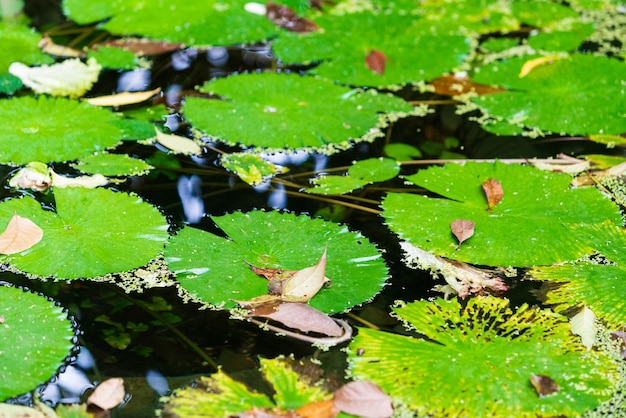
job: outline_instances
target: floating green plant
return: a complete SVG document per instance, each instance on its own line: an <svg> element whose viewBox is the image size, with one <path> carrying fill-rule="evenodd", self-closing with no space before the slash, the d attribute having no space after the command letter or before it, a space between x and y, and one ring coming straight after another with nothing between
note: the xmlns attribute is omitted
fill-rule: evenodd
<svg viewBox="0 0 626 418"><path fill-rule="evenodd" d="M426 337L399 335L362 328L350 345L349 360L354 377L373 381L394 398L417 414L438 417L499 417L572 416L593 409L610 397L617 378L617 363L606 354L585 350L571 330L566 319L548 310L540 310L523 305L515 310L511 309L507 300L490 297L475 297L462 305L456 300L421 301L395 307L394 311L407 327ZM538 384L535 389L531 380Z"/></svg>
<svg viewBox="0 0 626 418"><path fill-rule="evenodd" d="M334 175L325 175L315 179L313 188L306 189L306 193L321 194L342 194L347 193L371 183L385 181L393 178L400 172L400 167L396 161L388 158L372 158L355 162L348 170L347 175L342 176Z"/></svg>
<svg viewBox="0 0 626 418"><path fill-rule="evenodd" d="M73 326L65 310L45 297L14 287L0 286L0 401L28 392L53 377L56 371L70 355L75 344Z"/></svg>
<svg viewBox="0 0 626 418"><path fill-rule="evenodd" d="M245 182L253 186L261 184L262 182L275 176L287 170L282 167L263 159L260 155L252 153L230 153L221 155L220 162L224 168L234 173Z"/></svg>
<svg viewBox="0 0 626 418"><path fill-rule="evenodd" d="M327 261L326 275L332 282L330 287L321 289L310 301L310 305L325 313L341 312L372 299L383 287L387 278L387 269L379 250L359 233L351 232L347 227L318 219L288 213L253 211L246 213L237 213L211 218L229 238L225 238L195 228L185 228L170 240L164 255L181 286L194 298L214 307L229 309L237 306L236 300L247 300L268 293L268 281L251 271L250 266L288 270L298 270L315 264L327 247Z"/></svg>
<svg viewBox="0 0 626 418"><path fill-rule="evenodd" d="M542 171L532 167L513 164L468 162L464 165L453 164L421 170L417 174L406 177L410 182L442 197L441 198L405 193L388 193L382 204L384 218L388 226L403 239L416 246L440 256L470 263L499 266L521 266L544 265L573 260L593 252L593 243L580 231L608 220L619 226L622 222L619 208L596 188L570 188L570 175ZM476 223L473 236L460 245L451 231L451 223L456 220L466 220ZM491 208L482 186L488 179L495 179L501 184L503 191L502 201Z"/></svg>
<svg viewBox="0 0 626 418"><path fill-rule="evenodd" d="M153 167L144 161L124 154L97 153L83 158L77 163L73 164L75 168L84 173L91 174L101 174L105 176L132 176L143 175L150 171Z"/></svg>
<svg viewBox="0 0 626 418"><path fill-rule="evenodd" d="M205 132L214 139L228 143L267 148L304 148L329 151L350 148L350 141L370 141L381 135L379 128L390 121L417 110L399 98L371 90L363 91L339 86L329 80L292 74L270 73L249 73L215 80L204 85L201 91L222 96L223 100L188 97L183 107L184 115L194 127Z"/></svg>

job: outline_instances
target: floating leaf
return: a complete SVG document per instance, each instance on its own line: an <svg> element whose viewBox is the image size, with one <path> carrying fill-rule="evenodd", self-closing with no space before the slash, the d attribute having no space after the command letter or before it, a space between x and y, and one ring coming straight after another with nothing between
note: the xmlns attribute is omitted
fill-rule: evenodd
<svg viewBox="0 0 626 418"><path fill-rule="evenodd" d="M17 172L9 181L9 186L14 188L31 189L38 191L45 191L51 186L52 182L50 171L47 165L39 162L31 162Z"/></svg>
<svg viewBox="0 0 626 418"><path fill-rule="evenodd" d="M142 160L122 154L99 153L82 158L76 164L72 164L74 168L84 173L93 174L100 174L106 176L137 176L145 174L154 167Z"/></svg>
<svg viewBox="0 0 626 418"><path fill-rule="evenodd" d="M457 247L457 251L463 242L470 238L474 235L475 223L470 221L461 219L457 219L450 223L450 227L452 232L459 242Z"/></svg>
<svg viewBox="0 0 626 418"><path fill-rule="evenodd" d="M349 176L370 182L380 182L392 179L400 173L400 165L394 160L387 158L371 158L355 162L348 170Z"/></svg>
<svg viewBox="0 0 626 418"><path fill-rule="evenodd" d="M94 405L103 410L109 410L114 408L120 404L124 399L125 395L124 382L123 378L110 378L98 384L92 394L88 397L87 402L88 405Z"/></svg>
<svg viewBox="0 0 626 418"><path fill-rule="evenodd" d="M585 305L580 311L570 319L570 326L573 333L581 337L582 344L589 350L592 348L595 343L597 330L596 317L592 310Z"/></svg>
<svg viewBox="0 0 626 418"><path fill-rule="evenodd" d="M391 398L387 395L374 383L367 381L354 381L346 384L336 391L333 398L333 402L337 409L348 414L369 418L391 417L393 413Z"/></svg>
<svg viewBox="0 0 626 418"><path fill-rule="evenodd" d="M53 58L41 52L38 46L38 41L39 43L42 37L30 28L26 26L10 24L5 22L0 22L0 42L3 46L2 54L0 54L0 74L7 72L10 65L15 62L21 62L27 65L42 64L49 64L54 62Z"/></svg>
<svg viewBox="0 0 626 418"><path fill-rule="evenodd" d="M223 167L235 173L245 182L253 186L257 185L270 178L287 170L286 168L279 166L263 159L260 155L246 152L247 153L229 153L221 156L220 161Z"/></svg>
<svg viewBox="0 0 626 418"><path fill-rule="evenodd" d="M0 235L0 254L15 254L26 250L37 244L43 237L43 230L32 221L28 219L15 214L10 220L6 228Z"/></svg>
<svg viewBox="0 0 626 418"><path fill-rule="evenodd" d="M11 398L28 392L51 378L71 353L74 342L74 332L71 321L67 317L67 313L62 308L46 298L18 288L2 286L0 290L0 314L3 318L3 322L0 326L0 345L2 352L0 359L0 400Z"/></svg>
<svg viewBox="0 0 626 418"><path fill-rule="evenodd" d="M172 43L154 40L147 38L138 38L124 37L126 38L108 40L93 46L96 48L104 47L122 49L130 52L134 55L141 56L157 55L175 51L184 47L184 43Z"/></svg>
<svg viewBox="0 0 626 418"><path fill-rule="evenodd" d="M438 94L450 96L460 96L471 92L480 95L497 93L505 90L496 87L475 83L470 80L466 75L443 75L432 80L428 83L434 87L434 92Z"/></svg>
<svg viewBox="0 0 626 418"><path fill-rule="evenodd" d="M0 162L22 165L35 161L46 163L54 161L59 162L77 159L114 146L121 140L121 130L112 124L118 117L107 110L98 108L72 100L61 98L47 98L41 95L39 98L23 97L0 101L0 112L3 116L0 122ZM72 129L68 129L68 115L71 115L71 123Z"/></svg>
<svg viewBox="0 0 626 418"><path fill-rule="evenodd" d="M71 177L59 175L50 168L52 183L52 185L57 188L76 187L90 188L94 188L108 184L109 180L101 174L97 174L90 176L81 176Z"/></svg>
<svg viewBox="0 0 626 418"><path fill-rule="evenodd" d="M155 127L156 135L156 141L175 153L178 153L186 155L200 155L203 151L201 146L195 141L191 139L177 135L164 133Z"/></svg>
<svg viewBox="0 0 626 418"><path fill-rule="evenodd" d="M399 335L363 328L350 344L349 359L354 378L373 381L393 398L405 404L409 410L420 416L467 416L474 417L501 416L505 417L575 416L592 409L611 396L616 377L617 365L606 353L583 350L578 338L572 334L565 318L547 310L541 310L523 305L512 311L507 300L490 297L473 297L462 305L456 300L418 301L394 308L395 313L413 330L426 338ZM556 394L539 398L529 382L530 374L549 376L562 387Z"/></svg>
<svg viewBox="0 0 626 418"><path fill-rule="evenodd" d="M313 266L304 268L298 271L292 276L286 279L282 291L282 295L290 301L307 302L321 289L328 280L325 275L327 262L327 250L325 249L319 261Z"/></svg>
<svg viewBox="0 0 626 418"><path fill-rule="evenodd" d="M43 229L44 235L41 241L27 253L1 256L0 261L21 271L43 277L51 276L60 279L89 278L140 267L158 255L168 237L168 225L163 215L154 207L144 202L136 196L100 188L91 189L79 188L54 189L54 211L42 208L39 202L30 197L8 199L0 203L0 219L8 221L16 212L28 218Z"/></svg>
<svg viewBox="0 0 626 418"><path fill-rule="evenodd" d="M383 52L376 50L372 50L365 58L365 62L368 68L378 74L383 75L385 70L386 60L385 54Z"/></svg>
<svg viewBox="0 0 626 418"><path fill-rule="evenodd" d="M528 75L532 71L536 68L543 65L550 64L563 57L556 55L550 56L545 56L532 59L529 60L524 63L521 68L518 77L522 78Z"/></svg>
<svg viewBox="0 0 626 418"><path fill-rule="evenodd" d="M343 226L321 220L287 213L254 211L247 213L237 213L211 218L228 235L228 239L193 228L184 228L170 240L164 254L182 287L194 297L210 305L227 309L236 307L234 300L248 300L267 293L267 280L256 275L243 260L258 267L298 270L315 264L315 254L321 254L327 244L328 258L326 275L332 279L332 287L321 289L310 301L310 305L325 313L341 312L370 299L381 290L387 275L386 267L378 250L367 239Z"/></svg>
<svg viewBox="0 0 626 418"><path fill-rule="evenodd" d="M481 186L487 198L488 204L488 209L490 210L498 204L503 199L504 193L502 186L498 180L491 178L489 178L481 184Z"/></svg>
<svg viewBox="0 0 626 418"><path fill-rule="evenodd" d="M323 175L314 179L313 180L314 187L303 190L307 193L328 195L349 193L370 183L368 181L357 178L347 175L348 176L328 175Z"/></svg>
<svg viewBox="0 0 626 418"><path fill-rule="evenodd" d="M102 46L88 52L87 56L94 59L104 68L112 69L129 70L136 68L138 65L136 56L131 52L125 49Z"/></svg>
<svg viewBox="0 0 626 418"><path fill-rule="evenodd" d="M371 141L381 133L377 128L396 112L410 112L414 109L401 99L387 94L355 90L340 86L328 80L283 73L249 73L217 79L206 84L200 90L224 97L226 100L207 99L188 97L183 107L184 116L197 128L207 132L212 138L231 144L238 143L249 146L273 148L313 148L326 150L350 147L348 140ZM379 112L385 112L391 114L386 116Z"/></svg>
<svg viewBox="0 0 626 418"><path fill-rule="evenodd" d="M405 193L389 193L382 203L384 220L395 233L413 245L441 256L475 264L510 266L546 265L578 258L593 251L591 241L580 232L608 220L620 225L622 221L617 207L596 188L570 188L571 175L545 172L529 166L509 165L500 162L490 163L468 163L464 165L454 164L422 170L406 179L444 198L435 198ZM467 241L458 252L450 230L450 223L457 219L470 219L479 226L471 240ZM508 195L490 211L485 210L485 197L480 185L489 178L497 178ZM510 245L513 236L516 244Z"/></svg>
<svg viewBox="0 0 626 418"><path fill-rule="evenodd" d="M549 376L532 374L530 378L531 383L540 398L552 395L558 392L560 389L559 385L551 378Z"/></svg>
<svg viewBox="0 0 626 418"><path fill-rule="evenodd" d="M284 5L277 4L269 1L266 6L266 15L268 19L274 23L274 24L292 32L301 33L311 32L319 29L315 23L308 19L298 16L295 11Z"/></svg>
<svg viewBox="0 0 626 418"><path fill-rule="evenodd" d="M86 102L94 106L122 106L144 102L160 92L161 88L160 87L153 90L136 92L124 92L116 94L85 99Z"/></svg>
<svg viewBox="0 0 626 418"><path fill-rule="evenodd" d="M57 44L46 34L45 34L43 38L39 41L38 45L44 53L60 57L71 58L79 58L84 56L84 51L66 46Z"/></svg>
<svg viewBox="0 0 626 418"><path fill-rule="evenodd" d="M421 151L417 148L411 145L403 143L391 143L385 145L384 150L385 154L394 159L398 161L410 161L422 157Z"/></svg>
<svg viewBox="0 0 626 418"><path fill-rule="evenodd" d="M313 332L336 337L343 335L344 331L334 320L327 315L306 304L302 303L282 302L276 308L265 312L264 310L257 308L250 312L250 316L266 318L279 322L290 328L297 329L304 332Z"/></svg>

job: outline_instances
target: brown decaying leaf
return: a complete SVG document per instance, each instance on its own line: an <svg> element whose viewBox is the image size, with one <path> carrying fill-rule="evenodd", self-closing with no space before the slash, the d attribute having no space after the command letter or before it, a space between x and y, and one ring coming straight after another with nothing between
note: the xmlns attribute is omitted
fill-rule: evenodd
<svg viewBox="0 0 626 418"><path fill-rule="evenodd" d="M324 401L313 402L305 405L295 410L298 417L305 418L333 418L337 416L340 412L335 406L333 400L322 400Z"/></svg>
<svg viewBox="0 0 626 418"><path fill-rule="evenodd" d="M385 70L386 62L386 57L384 53L380 51L376 50L372 50L365 58L365 62L368 68L377 73L383 75Z"/></svg>
<svg viewBox="0 0 626 418"><path fill-rule="evenodd" d="M283 299L288 301L307 302L330 280L325 275L327 260L327 250L325 249L319 260L315 265L299 270L291 277L286 280L283 287Z"/></svg>
<svg viewBox="0 0 626 418"><path fill-rule="evenodd" d="M343 335L343 329L332 319L329 316L306 304L302 303L284 302L272 308L266 305L257 307L250 312L250 316L267 318L281 323L290 328L297 329L304 332L313 332L333 337L338 337Z"/></svg>
<svg viewBox="0 0 626 418"><path fill-rule="evenodd" d="M92 105L105 107L112 106L121 106L143 102L147 100L160 92L160 87L153 90L137 92L125 92L117 94L95 97L86 99L85 101Z"/></svg>
<svg viewBox="0 0 626 418"><path fill-rule="evenodd" d="M450 96L454 96L466 94L471 92L480 95L492 94L506 91L507 89L475 83L470 80L469 77L462 75L444 75L430 81L429 84L434 87L434 92L441 95Z"/></svg>
<svg viewBox="0 0 626 418"><path fill-rule="evenodd" d="M530 378L530 382L536 391L540 398L548 396L553 394L559 391L560 389L559 385L551 378L545 375L538 375L532 374Z"/></svg>
<svg viewBox="0 0 626 418"><path fill-rule="evenodd" d="M391 398L386 394L374 383L367 381L354 381L348 383L335 392L333 400L335 407L341 411L350 414L368 418L379 418L392 416L393 410Z"/></svg>
<svg viewBox="0 0 626 418"><path fill-rule="evenodd" d="M453 234L459 242L457 249L458 251L462 243L474 235L475 223L468 220L458 219L451 222L450 227Z"/></svg>
<svg viewBox="0 0 626 418"><path fill-rule="evenodd" d="M157 55L175 51L184 47L184 43L171 43L162 41L158 41L144 38L122 38L99 43L93 46L93 50L102 47L107 47L120 48L131 52L138 56L153 55Z"/></svg>
<svg viewBox="0 0 626 418"><path fill-rule="evenodd" d="M304 33L318 30L319 28L315 23L305 18L298 16L293 10L286 6L268 2L266 6L266 16L272 23L289 31L299 33Z"/></svg>
<svg viewBox="0 0 626 418"><path fill-rule="evenodd" d="M498 180L490 178L481 184L483 190L487 198L488 204L488 210L490 210L498 204L502 200L504 193L502 186Z"/></svg>
<svg viewBox="0 0 626 418"><path fill-rule="evenodd" d="M87 400L87 405L93 405L105 410L109 410L119 405L124 400L125 392L123 378L111 378L102 382L96 387L94 391Z"/></svg>
<svg viewBox="0 0 626 418"><path fill-rule="evenodd" d="M43 237L43 230L32 221L29 219L15 214L10 220L5 230L0 235L0 254L13 254L21 252L30 248L39 242Z"/></svg>
<svg viewBox="0 0 626 418"><path fill-rule="evenodd" d="M52 55L60 57L64 57L73 58L82 57L86 54L82 50L76 49L69 47L56 44L47 34L40 40L38 45L42 52Z"/></svg>

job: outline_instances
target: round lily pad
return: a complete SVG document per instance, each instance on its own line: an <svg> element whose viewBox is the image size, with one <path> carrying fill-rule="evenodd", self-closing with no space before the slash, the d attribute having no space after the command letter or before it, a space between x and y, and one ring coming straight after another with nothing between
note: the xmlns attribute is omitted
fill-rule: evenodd
<svg viewBox="0 0 626 418"><path fill-rule="evenodd" d="M41 36L28 27L24 26L0 22L0 42L3 46L3 51L0 55L0 73L6 73L11 63L16 62L20 62L28 65L33 64L51 64L54 60L49 55L42 53L38 46Z"/></svg>
<svg viewBox="0 0 626 418"><path fill-rule="evenodd" d="M215 139L230 143L269 148L348 148L350 140L371 140L380 134L376 128L396 113L406 114L414 108L397 97L372 91L362 91L336 85L332 81L311 77L305 77L295 74L273 73L250 73L218 79L204 85L202 91L222 96L224 100L187 97L183 109L184 114L194 127L205 132ZM393 115L384 116L382 111Z"/></svg>
<svg viewBox="0 0 626 418"><path fill-rule="evenodd" d="M529 166L499 163L468 163L464 165L454 164L422 170L407 179L413 183L441 196L440 198L404 193L389 193L383 203L383 215L391 230L410 243L434 254L470 263L499 266L517 266L546 265L576 259L593 251L592 243L581 236L581 230L608 220L621 226L621 215L618 207L596 188L569 188L570 175L542 171ZM466 220L475 223L474 234L459 246L457 238L451 233L451 223L456 220ZM495 179L502 185L503 199L490 210L482 184L489 179Z"/></svg>
<svg viewBox="0 0 626 418"><path fill-rule="evenodd" d="M70 354L75 344L73 325L63 308L56 305L45 297L14 287L0 286L0 401L28 392L51 378Z"/></svg>
<svg viewBox="0 0 626 418"><path fill-rule="evenodd" d="M0 112L3 116L0 120L0 162L23 165L32 161L49 162L61 162L80 158L116 145L121 140L121 130L112 124L118 117L107 110L73 100L40 96L39 98L23 97L0 101Z"/></svg>
<svg viewBox="0 0 626 418"><path fill-rule="evenodd" d="M133 176L145 174L154 167L142 160L123 154L97 153L83 158L73 167L84 173L91 174L101 174L105 176Z"/></svg>
<svg viewBox="0 0 626 418"><path fill-rule="evenodd" d="M626 63L612 58L579 54L575 54L566 58L555 58L535 67L526 75L520 78L520 72L524 64L537 56L518 57L491 63L477 70L472 78L473 82L501 86L509 91L471 98L488 116L514 124L547 131L575 135L600 134L618 134L626 132L626 96L623 92L624 74L626 74Z"/></svg>
<svg viewBox="0 0 626 418"><path fill-rule="evenodd" d="M30 197L10 199L0 203L0 221L3 229L14 214L28 218L43 230L43 239L32 247L17 254L0 256L0 261L20 271L43 277L51 276L57 279L87 278L134 269L145 264L160 253L168 236L166 218L153 206L144 202L136 196L100 188L91 189L79 188L54 189L55 210L45 209L36 201Z"/></svg>
<svg viewBox="0 0 626 418"><path fill-rule="evenodd" d="M350 231L347 227L330 222L289 213L254 211L246 213L236 213L211 218L229 237L225 238L198 229L185 228L172 238L165 251L165 257L180 283L192 296L214 307L229 309L237 306L236 300L247 300L268 293L268 281L252 272L250 266L288 270L298 270L315 265L327 247L327 261L326 276L333 282L330 287L321 289L310 301L310 305L325 313L334 313L343 311L372 299L383 287L387 278L387 268L378 249L359 233Z"/></svg>

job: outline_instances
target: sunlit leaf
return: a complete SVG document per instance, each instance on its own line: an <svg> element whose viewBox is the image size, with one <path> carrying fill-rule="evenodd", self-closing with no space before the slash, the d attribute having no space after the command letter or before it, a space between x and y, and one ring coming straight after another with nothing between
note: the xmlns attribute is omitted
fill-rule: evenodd
<svg viewBox="0 0 626 418"><path fill-rule="evenodd" d="M518 77L522 78L528 75L532 71L536 68L543 65L547 65L553 63L557 60L563 57L556 55L551 56L544 56L528 60L522 66L519 73Z"/></svg>
<svg viewBox="0 0 626 418"><path fill-rule="evenodd" d="M47 54L54 55L60 57L78 58L84 56L84 51L66 46L57 44L46 34L45 34L43 38L39 41L38 45L41 49L41 50Z"/></svg>
<svg viewBox="0 0 626 418"><path fill-rule="evenodd" d="M259 317L271 319L279 322L290 328L297 329L304 332L313 332L336 337L341 336L344 331L336 322L327 315L306 304L302 303L283 302L277 305L275 309L271 309L266 312L258 308L253 310L250 315L254 317Z"/></svg>
<svg viewBox="0 0 626 418"><path fill-rule="evenodd" d="M94 188L108 184L109 180L101 174L96 174L89 176L77 176L71 177L60 175L50 169L51 175L52 186L59 188L75 187Z"/></svg>
<svg viewBox="0 0 626 418"><path fill-rule="evenodd" d="M0 235L0 254L15 254L26 250L37 244L43 237L43 230L32 221L28 219L15 214L10 220L4 231Z"/></svg>
<svg viewBox="0 0 626 418"><path fill-rule="evenodd" d="M167 134L162 132L157 128L155 126L156 136L156 141L175 153L178 153L186 155L197 155L202 154L203 151L201 146L195 141L189 138L173 134Z"/></svg>
<svg viewBox="0 0 626 418"><path fill-rule="evenodd" d="M493 209L502 199L504 195L504 192L502 186L498 180L490 178L481 183L481 186L487 198L488 206L489 210Z"/></svg>
<svg viewBox="0 0 626 418"><path fill-rule="evenodd" d="M592 348L595 343L597 330L596 317L592 310L585 306L575 315L570 320L570 326L573 333L580 336L582 344L589 350Z"/></svg>
<svg viewBox="0 0 626 418"><path fill-rule="evenodd" d="M143 102L147 100L160 92L161 88L160 87L153 90L137 92L126 92L105 96L93 97L84 100L88 103L95 106L121 106Z"/></svg>
<svg viewBox="0 0 626 418"><path fill-rule="evenodd" d="M247 153L229 153L221 156L220 161L223 167L236 174L245 182L251 185L257 185L270 178L287 170L287 169L265 160L259 154Z"/></svg>
<svg viewBox="0 0 626 418"><path fill-rule="evenodd" d="M0 54L0 74L6 73L10 65L15 62L21 62L27 65L42 64L49 64L54 62L53 58L41 52L38 45L41 39L41 35L37 34L34 30L26 26L10 24L11 23L0 22L0 42L3 46L2 54Z"/></svg>
<svg viewBox="0 0 626 418"><path fill-rule="evenodd" d="M119 48L101 46L96 49L88 51L87 56L94 59L104 68L130 70L138 66L137 61L137 57L132 52L125 49Z"/></svg>
<svg viewBox="0 0 626 418"><path fill-rule="evenodd" d="M91 174L100 174L106 176L136 176L144 174L151 170L153 167L144 161L125 154L97 153L93 155L81 158L77 163L73 165L76 169L84 173Z"/></svg>
<svg viewBox="0 0 626 418"><path fill-rule="evenodd" d="M320 259L315 265L298 270L295 274L286 280L282 292L283 296L289 299L296 299L301 302L306 302L316 295L328 280L326 276L327 253L326 248Z"/></svg>

